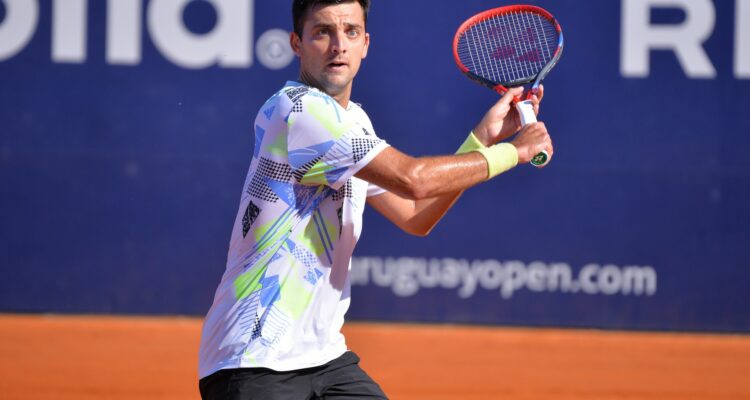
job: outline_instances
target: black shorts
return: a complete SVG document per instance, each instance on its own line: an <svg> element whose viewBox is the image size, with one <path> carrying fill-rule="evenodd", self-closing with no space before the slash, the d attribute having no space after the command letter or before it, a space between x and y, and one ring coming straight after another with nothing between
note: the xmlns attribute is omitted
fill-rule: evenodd
<svg viewBox="0 0 750 400"><path fill-rule="evenodd" d="M199 381L200 394L203 400L309 400L382 399L388 399L381 389L358 365L360 359L355 353L348 351L340 357L322 366L292 371L279 372L263 368L246 368L221 370Z"/></svg>

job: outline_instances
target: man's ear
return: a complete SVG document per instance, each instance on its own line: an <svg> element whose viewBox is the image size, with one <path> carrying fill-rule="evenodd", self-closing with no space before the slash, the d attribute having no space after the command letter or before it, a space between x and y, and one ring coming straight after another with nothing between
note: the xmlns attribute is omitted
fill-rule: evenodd
<svg viewBox="0 0 750 400"><path fill-rule="evenodd" d="M364 47L362 55L362 59L365 59L367 55L369 47L370 41L370 35L371 34L367 33L365 35L365 40Z"/></svg>
<svg viewBox="0 0 750 400"><path fill-rule="evenodd" d="M297 33L293 31L290 35L290 45L294 53L299 57L300 57L301 47L301 39Z"/></svg>

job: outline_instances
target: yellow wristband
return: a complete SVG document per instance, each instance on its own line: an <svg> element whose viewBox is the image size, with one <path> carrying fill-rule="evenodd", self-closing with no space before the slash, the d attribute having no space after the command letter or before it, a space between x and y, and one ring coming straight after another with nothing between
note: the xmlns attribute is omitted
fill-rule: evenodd
<svg viewBox="0 0 750 400"><path fill-rule="evenodd" d="M488 147L475 150L483 155L488 162L488 180L516 166L518 162L518 155L516 147L509 143L501 143Z"/></svg>
<svg viewBox="0 0 750 400"><path fill-rule="evenodd" d="M472 131L456 153L457 154L463 154L485 148L485 147L476 137Z"/></svg>

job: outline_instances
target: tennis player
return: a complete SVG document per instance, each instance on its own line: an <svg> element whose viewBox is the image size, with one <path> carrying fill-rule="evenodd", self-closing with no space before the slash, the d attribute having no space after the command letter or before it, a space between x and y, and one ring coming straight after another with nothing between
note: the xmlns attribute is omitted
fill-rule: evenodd
<svg viewBox="0 0 750 400"><path fill-rule="evenodd" d="M541 150L553 153L550 138L542 122L522 128L510 100L521 91L513 90L493 105L454 156L414 158L402 153L378 137L364 109L350 100L352 83L368 51L370 37L365 28L370 0L293 0L294 31L289 38L300 63L299 79L287 83L262 106L255 121L255 146L232 234L226 269L204 323L199 360L200 392L204 399L302 400L307 399L386 399L384 392L359 366L359 357L348 349L341 330L350 301L350 259L362 227L362 215L366 202L403 230L414 235L427 235L466 188L486 181L530 159ZM512 142L501 142L517 133Z"/></svg>

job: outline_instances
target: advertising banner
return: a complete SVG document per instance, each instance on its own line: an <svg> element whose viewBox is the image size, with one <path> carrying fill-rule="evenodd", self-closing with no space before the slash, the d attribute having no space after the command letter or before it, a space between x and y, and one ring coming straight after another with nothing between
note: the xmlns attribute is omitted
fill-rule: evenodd
<svg viewBox="0 0 750 400"><path fill-rule="evenodd" d="M566 45L561 61L546 80L540 120L545 122L554 140L555 156L546 169L523 166L467 191L427 238L408 236L369 208L353 262L351 319L620 329L750 332L750 50L750 0L541 0L526 2L549 10L562 24ZM286 82L298 78L298 63L288 44L292 27L290 1L269 0L0 0L0 272L0 312L167 314L204 315L224 268L229 240L254 142L253 121L261 105ZM482 0L440 2L374 0L367 24L372 46L354 83L353 99L366 110L379 137L414 157L453 153L499 95L466 79L455 65L451 45L457 26L476 13L506 4Z"/></svg>

